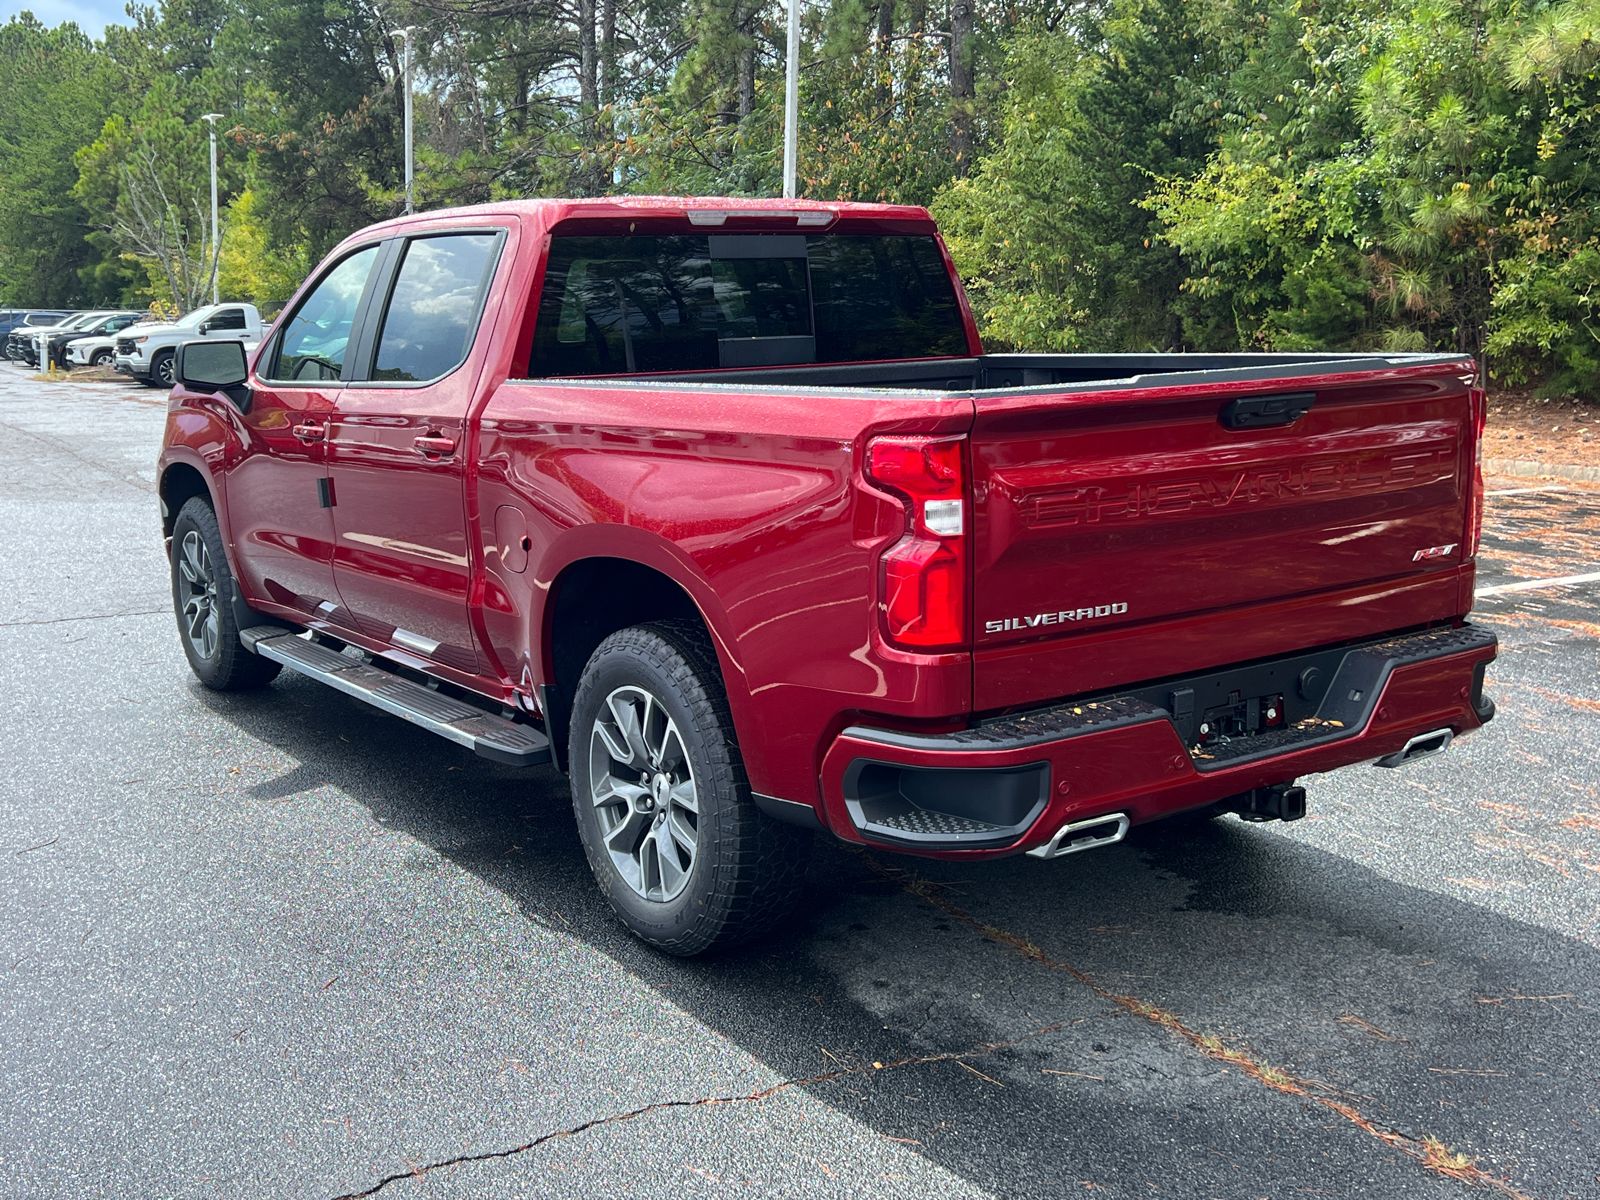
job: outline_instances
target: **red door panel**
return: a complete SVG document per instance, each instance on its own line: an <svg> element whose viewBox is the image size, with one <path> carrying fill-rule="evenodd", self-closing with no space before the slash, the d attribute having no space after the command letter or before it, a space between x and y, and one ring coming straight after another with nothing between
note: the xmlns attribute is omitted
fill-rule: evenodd
<svg viewBox="0 0 1600 1200"><path fill-rule="evenodd" d="M329 473L335 501L337 585L363 632L457 669L477 673L479 664L467 614L471 573L466 536L463 472L465 389L401 391L352 387L343 391L329 449Z"/></svg>
<svg viewBox="0 0 1600 1200"><path fill-rule="evenodd" d="M231 530L246 594L306 613L328 616L337 596L332 574L333 517L321 499L325 472L325 433L333 412L337 386L312 388L278 388L271 383L257 382L242 423L247 435L242 455L227 478Z"/></svg>

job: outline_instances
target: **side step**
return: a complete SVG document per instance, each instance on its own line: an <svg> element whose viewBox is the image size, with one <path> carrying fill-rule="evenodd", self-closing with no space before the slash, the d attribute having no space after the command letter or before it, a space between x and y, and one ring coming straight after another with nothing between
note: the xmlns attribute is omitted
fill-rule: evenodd
<svg viewBox="0 0 1600 1200"><path fill-rule="evenodd" d="M465 747L487 759L512 766L544 765L552 760L549 741L543 732L496 715L278 627L258 626L241 631L241 639L249 650Z"/></svg>

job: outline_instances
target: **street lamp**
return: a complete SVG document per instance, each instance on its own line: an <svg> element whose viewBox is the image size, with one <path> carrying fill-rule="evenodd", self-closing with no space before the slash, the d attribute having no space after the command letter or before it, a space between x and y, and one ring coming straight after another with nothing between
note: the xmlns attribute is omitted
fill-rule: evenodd
<svg viewBox="0 0 1600 1200"><path fill-rule="evenodd" d="M801 0L788 0L787 51L785 90L783 162L783 198L796 197L799 45L800 39L799 9Z"/></svg>
<svg viewBox="0 0 1600 1200"><path fill-rule="evenodd" d="M208 123L209 131L210 192L211 208L211 275L213 304L219 303L219 274L218 270L220 250L219 233L217 143L216 136L216 122L224 115L219 113L206 113L200 118Z"/></svg>
<svg viewBox="0 0 1600 1200"><path fill-rule="evenodd" d="M390 31L391 36L402 38L403 47L404 109L405 177L405 213L410 214L414 209L413 176L413 109L412 86L412 37L417 25L408 26Z"/></svg>

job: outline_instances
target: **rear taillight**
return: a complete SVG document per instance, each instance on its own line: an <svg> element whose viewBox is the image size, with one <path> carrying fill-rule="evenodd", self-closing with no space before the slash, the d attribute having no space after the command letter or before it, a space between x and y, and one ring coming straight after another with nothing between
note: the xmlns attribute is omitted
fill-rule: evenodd
<svg viewBox="0 0 1600 1200"><path fill-rule="evenodd" d="M1485 491L1483 472L1482 442L1487 420L1487 402L1485 388L1474 386L1469 391L1471 406L1473 471L1471 476L1472 492L1468 499L1468 510L1463 561L1472 561L1478 552L1483 522Z"/></svg>
<svg viewBox="0 0 1600 1200"><path fill-rule="evenodd" d="M902 499L907 508L907 532L883 554L880 582L881 606L888 638L897 645L918 650L949 649L967 644L967 512L963 437L892 437L873 438L867 449L867 476Z"/></svg>

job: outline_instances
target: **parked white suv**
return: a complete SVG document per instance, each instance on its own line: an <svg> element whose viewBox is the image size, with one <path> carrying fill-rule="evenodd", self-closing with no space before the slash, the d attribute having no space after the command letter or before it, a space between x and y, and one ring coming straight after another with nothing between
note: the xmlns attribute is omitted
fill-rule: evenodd
<svg viewBox="0 0 1600 1200"><path fill-rule="evenodd" d="M176 350L182 343L204 337L259 343L262 336L262 324L259 312L254 305L243 303L223 303L199 308L172 323L134 325L124 330L115 339L114 354L115 370L149 386L168 388L172 386Z"/></svg>

